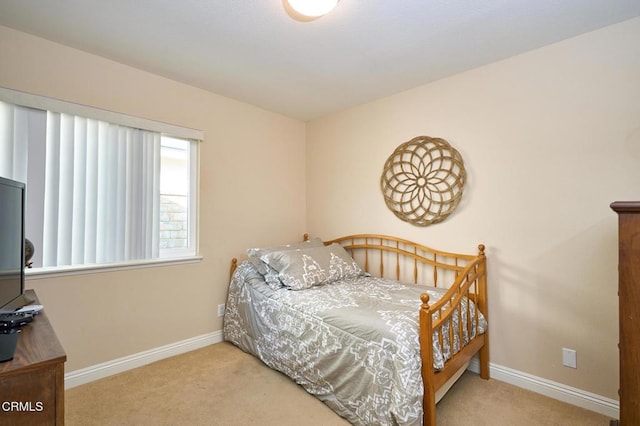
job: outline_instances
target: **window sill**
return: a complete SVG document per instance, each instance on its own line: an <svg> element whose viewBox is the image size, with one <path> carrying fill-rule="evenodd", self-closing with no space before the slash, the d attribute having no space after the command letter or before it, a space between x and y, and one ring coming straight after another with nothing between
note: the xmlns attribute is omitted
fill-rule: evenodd
<svg viewBox="0 0 640 426"><path fill-rule="evenodd" d="M169 266L194 263L198 263L202 260L202 256L194 256L196 255L178 258L146 260L106 264L85 265L48 268L25 269L25 280L27 281L76 275L92 274L128 270Z"/></svg>

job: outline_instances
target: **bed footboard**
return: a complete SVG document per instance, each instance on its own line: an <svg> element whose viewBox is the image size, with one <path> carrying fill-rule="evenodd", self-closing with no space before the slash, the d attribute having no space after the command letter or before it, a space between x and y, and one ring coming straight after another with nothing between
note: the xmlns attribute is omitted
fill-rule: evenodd
<svg viewBox="0 0 640 426"><path fill-rule="evenodd" d="M425 293L421 294L422 305L420 311L420 341L424 390L424 425L435 425L435 399L436 391L444 384L478 352L480 360L480 376L484 379L489 379L488 334L488 329L482 334L471 336L466 344L446 362L444 370L439 371L429 368L433 359L433 344L432 339L437 338L442 346L444 333L448 331L450 343L456 340L463 342L463 329L462 312L463 308L462 301L465 297L475 303L466 305L466 309L477 309L487 318L486 281L486 270L484 246L480 244L478 257L471 262L459 275L444 297L430 306L429 295ZM475 320L475 324L467 324L467 330L473 328L477 330L478 322L478 311L472 315L468 312L466 316L467 321ZM452 324L452 316L458 316L458 327L449 326L445 332L445 324Z"/></svg>

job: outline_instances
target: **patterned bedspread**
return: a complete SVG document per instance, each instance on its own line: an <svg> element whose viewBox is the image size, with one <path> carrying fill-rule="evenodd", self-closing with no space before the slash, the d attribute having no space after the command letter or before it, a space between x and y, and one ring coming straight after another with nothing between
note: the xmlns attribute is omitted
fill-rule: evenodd
<svg viewBox="0 0 640 426"><path fill-rule="evenodd" d="M253 265L245 261L237 267L230 284L223 329L225 340L258 357L268 366L286 374L354 425L420 425L422 420L422 402L423 390L418 331L419 322L420 294L428 291L431 302L439 299L445 290L409 285L390 280L367 276L336 282L299 291L270 289ZM442 347L434 340L434 368L442 369L446 359L459 350L460 342L454 340L453 349L446 338ZM485 331L486 321L481 316L478 329L467 330L472 336ZM467 324L466 317L467 309L463 309L463 324Z"/></svg>

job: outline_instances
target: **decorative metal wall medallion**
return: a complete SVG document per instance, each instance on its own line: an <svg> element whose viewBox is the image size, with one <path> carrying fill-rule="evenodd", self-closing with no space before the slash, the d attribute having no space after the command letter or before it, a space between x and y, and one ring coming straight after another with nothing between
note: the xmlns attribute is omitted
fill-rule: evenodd
<svg viewBox="0 0 640 426"><path fill-rule="evenodd" d="M466 177L463 160L459 152L443 139L419 136L398 146L385 163L380 183L386 205L400 219L418 226L425 226L440 222L453 212L459 203L463 193Z"/></svg>

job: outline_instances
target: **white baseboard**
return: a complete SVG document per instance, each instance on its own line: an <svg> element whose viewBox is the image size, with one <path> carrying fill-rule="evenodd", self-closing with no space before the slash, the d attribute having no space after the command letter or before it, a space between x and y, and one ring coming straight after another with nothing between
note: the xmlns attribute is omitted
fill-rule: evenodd
<svg viewBox="0 0 640 426"><path fill-rule="evenodd" d="M217 331L212 333L206 334L149 350L82 369L73 371L65 374L65 389L69 389L84 384L103 378L149 364L156 361L205 347L212 344L221 342L223 340L221 331Z"/></svg>
<svg viewBox="0 0 640 426"><path fill-rule="evenodd" d="M535 376L506 367L490 363L490 374L491 378L511 384L549 397L602 414L613 419L619 418L619 402L615 400ZM468 369L479 374L479 360L473 357Z"/></svg>

